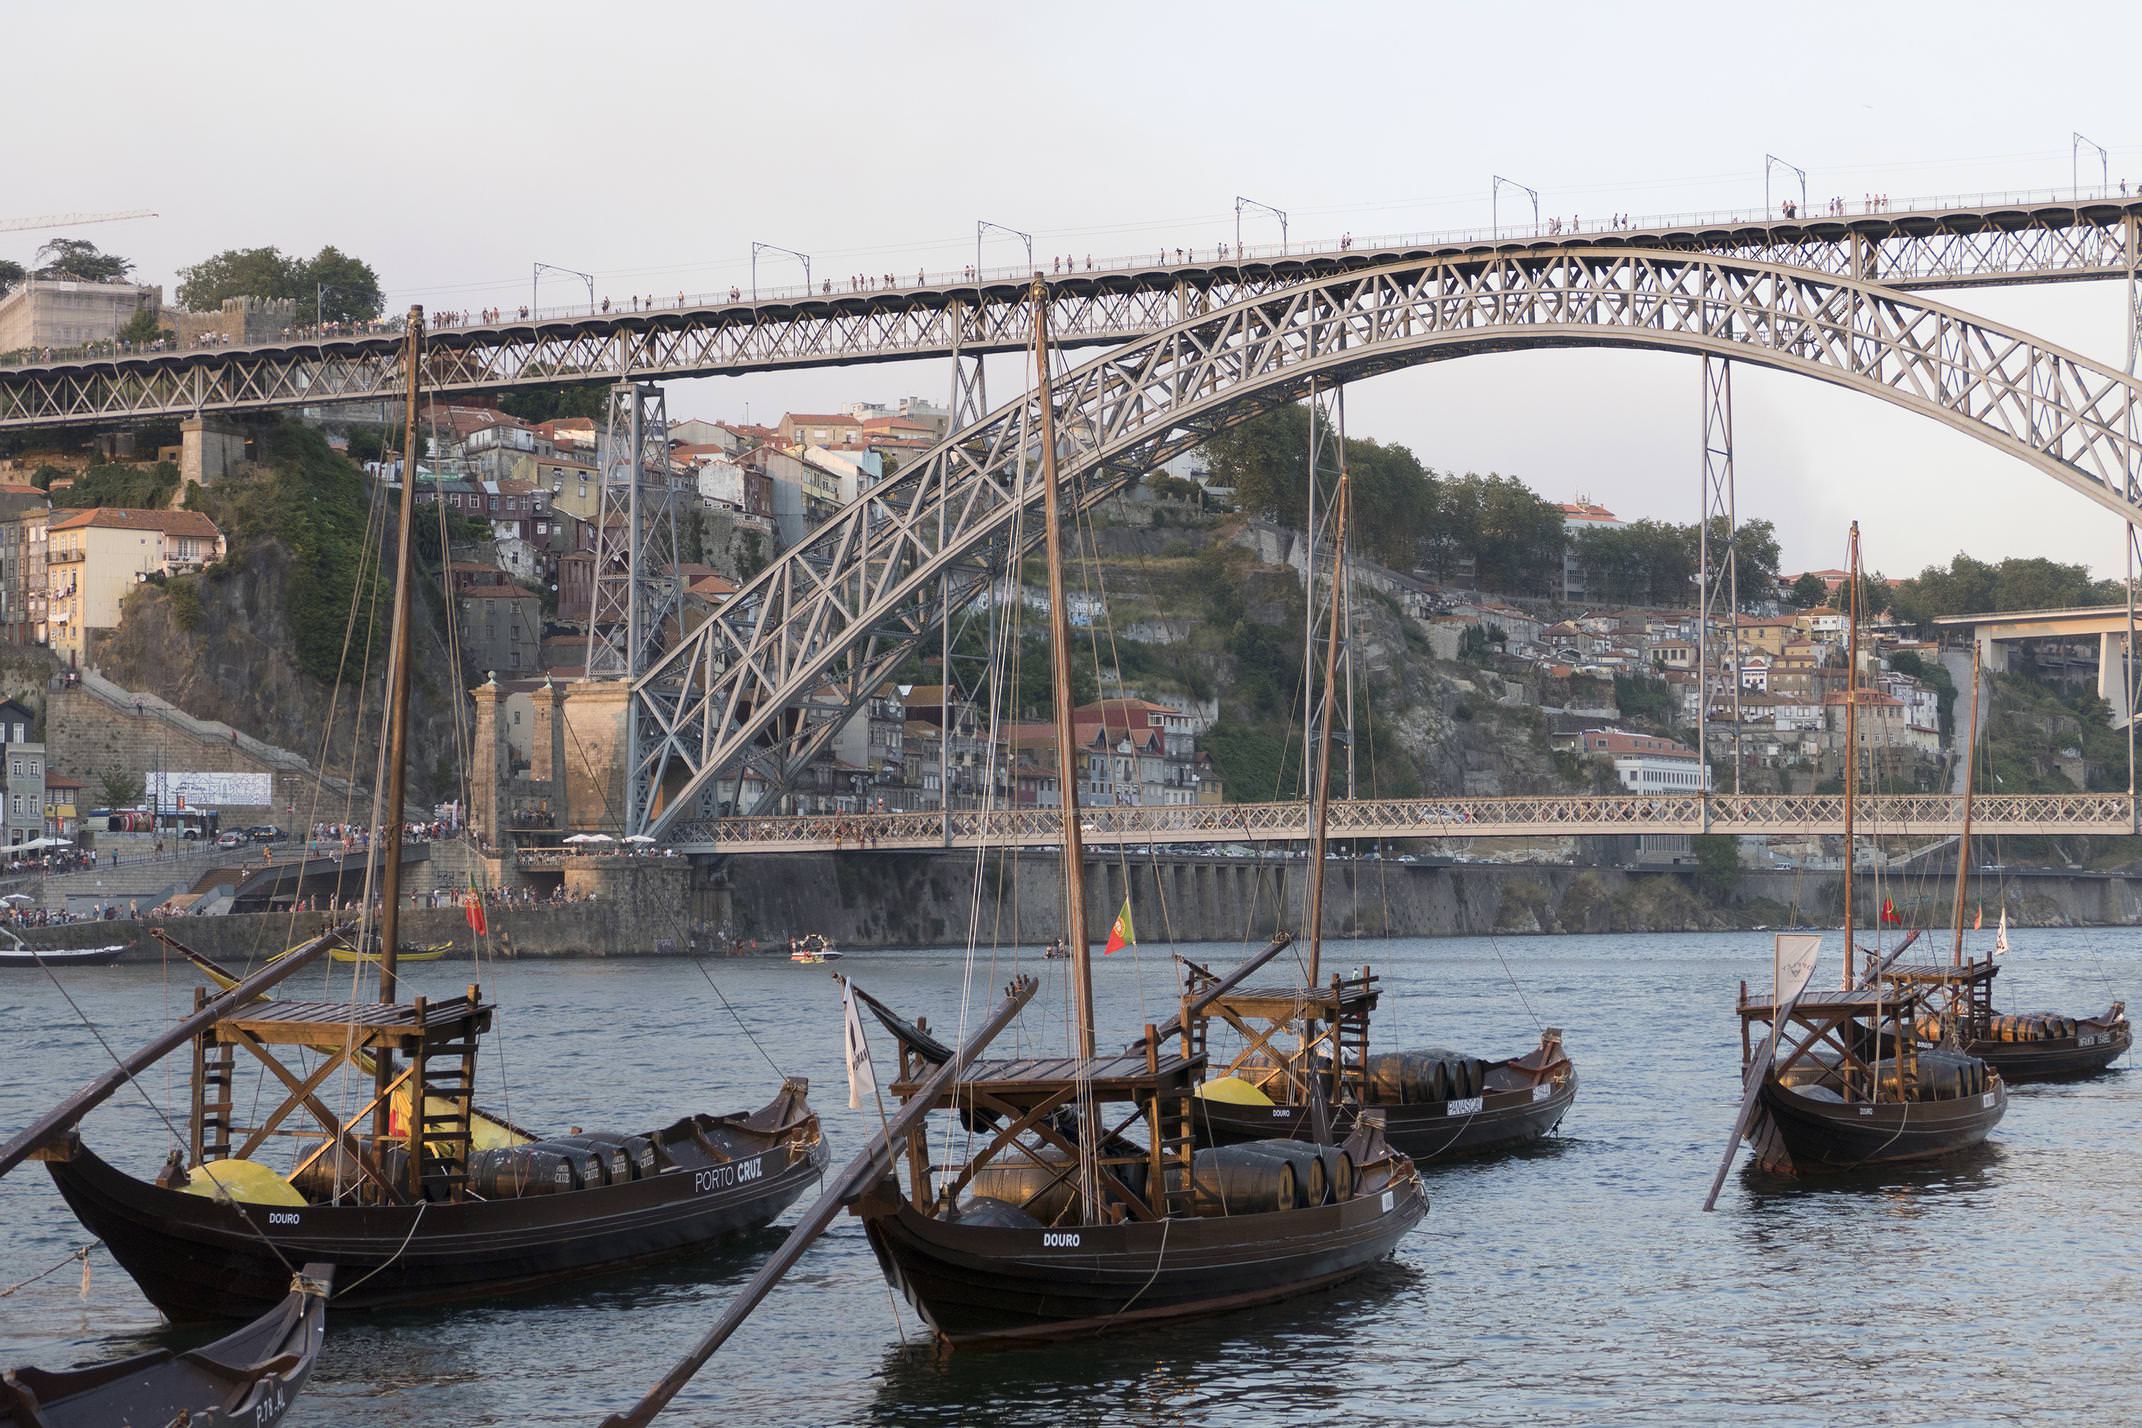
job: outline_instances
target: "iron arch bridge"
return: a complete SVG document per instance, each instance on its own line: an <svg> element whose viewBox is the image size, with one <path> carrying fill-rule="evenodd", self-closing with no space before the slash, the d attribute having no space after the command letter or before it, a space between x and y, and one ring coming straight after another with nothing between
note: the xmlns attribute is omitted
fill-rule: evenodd
<svg viewBox="0 0 2142 1428"><path fill-rule="evenodd" d="M1717 256L1603 247L1397 262L1324 277L1183 321L1072 369L1056 387L1060 481L1074 507L1088 506L1218 432L1311 390L1429 361L1527 347L1603 346L1707 354L1797 373L1887 401L1977 437L2131 521L2142 520L2134 430L2138 385L2114 369L2011 329L1855 279ZM949 439L841 512L756 579L635 683L628 726L628 820L636 830L694 847L716 847L719 829L702 815L727 803L745 811L769 804L917 644L951 613L986 597L997 574L1039 542L1035 395L1031 392Z"/></svg>
<svg viewBox="0 0 2142 1428"><path fill-rule="evenodd" d="M1445 238L1306 250L1245 260L1141 264L1051 277L1051 333L1062 346L1115 345L1253 298L1392 262L1504 257L1526 264L1593 246L1708 254L1751 262L1778 263L1900 290L2130 277L2136 266L2142 198L2009 202L1796 220L1692 222L1560 237ZM427 335L426 390L448 397L559 383L617 383L1019 350L1029 340L1026 273L984 282L949 273L878 291L802 293L762 302L700 300L665 309L579 314L435 330ZM0 367L0 431L113 424L132 420L286 410L393 399L402 391L398 337L379 334Z"/></svg>

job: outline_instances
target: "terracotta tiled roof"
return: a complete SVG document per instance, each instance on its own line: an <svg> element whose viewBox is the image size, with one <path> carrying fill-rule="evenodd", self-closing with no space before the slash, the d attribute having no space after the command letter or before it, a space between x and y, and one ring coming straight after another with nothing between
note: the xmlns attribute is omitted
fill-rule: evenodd
<svg viewBox="0 0 2142 1428"><path fill-rule="evenodd" d="M206 515L199 512L94 506L53 520L50 529L55 532L91 528L143 530L160 530L170 535L193 537L212 541L220 537L220 531Z"/></svg>

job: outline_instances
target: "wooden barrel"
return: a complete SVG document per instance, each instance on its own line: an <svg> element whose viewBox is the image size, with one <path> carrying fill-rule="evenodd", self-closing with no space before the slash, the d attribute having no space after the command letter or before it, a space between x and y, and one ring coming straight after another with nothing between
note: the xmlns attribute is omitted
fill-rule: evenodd
<svg viewBox="0 0 2142 1428"><path fill-rule="evenodd" d="M1357 1176L1356 1167L1350 1154L1341 1147L1319 1147L1325 1163L1327 1182L1332 1203L1343 1203L1354 1197Z"/></svg>
<svg viewBox="0 0 2142 1428"><path fill-rule="evenodd" d="M1044 1224L1061 1223L1077 1209L1078 1166L1054 1154L1039 1164L1017 1155L979 1167L966 1188L970 1196L996 1200L1021 1209ZM1134 1193L1143 1196L1147 1179L1146 1165L1116 1165L1109 1168Z"/></svg>
<svg viewBox="0 0 2142 1428"><path fill-rule="evenodd" d="M1295 1176L1295 1200L1298 1205L1312 1207L1327 1203L1329 1192L1328 1168L1318 1146L1310 1143L1290 1140L1262 1140L1243 1143L1241 1149L1281 1160L1290 1166Z"/></svg>
<svg viewBox="0 0 2142 1428"><path fill-rule="evenodd" d="M1368 1056L1365 1068L1369 1103L1379 1105L1397 1105L1405 1103L1405 1061L1403 1053L1381 1053Z"/></svg>
<svg viewBox="0 0 2142 1428"><path fill-rule="evenodd" d="M470 1189L488 1199L503 1199L562 1192L578 1188L566 1155L542 1145L523 1145L472 1152L467 1169Z"/></svg>
<svg viewBox="0 0 2142 1428"><path fill-rule="evenodd" d="M1201 1215L1244 1214L1292 1211L1296 1206L1296 1178L1292 1167L1280 1159L1256 1153L1241 1144L1197 1150L1193 1163L1196 1211Z"/></svg>
<svg viewBox="0 0 2142 1428"><path fill-rule="evenodd" d="M548 1144L585 1152L595 1158L603 1184L623 1184L634 1178L631 1160L623 1146L623 1137L614 1135L604 1136L577 1134L553 1138Z"/></svg>

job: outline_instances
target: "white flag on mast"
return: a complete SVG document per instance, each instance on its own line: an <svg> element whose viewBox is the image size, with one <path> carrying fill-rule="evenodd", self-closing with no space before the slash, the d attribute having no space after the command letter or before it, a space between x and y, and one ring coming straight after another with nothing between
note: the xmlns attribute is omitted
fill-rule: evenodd
<svg viewBox="0 0 2142 1428"><path fill-rule="evenodd" d="M1774 1005L1780 1007L1798 997L1805 989L1819 960L1822 938L1821 934L1776 934L1774 941Z"/></svg>
<svg viewBox="0 0 2142 1428"><path fill-rule="evenodd" d="M876 1095L877 1085L868 1044L860 1018L852 984L843 980L844 1045L849 1094L848 1105L851 1110L862 1110L864 1094Z"/></svg>
<svg viewBox="0 0 2142 1428"><path fill-rule="evenodd" d="M1998 956L2010 951L2007 934L2008 924L2006 911L2004 906L2001 911L1997 927L1996 937L1993 949L1993 955Z"/></svg>

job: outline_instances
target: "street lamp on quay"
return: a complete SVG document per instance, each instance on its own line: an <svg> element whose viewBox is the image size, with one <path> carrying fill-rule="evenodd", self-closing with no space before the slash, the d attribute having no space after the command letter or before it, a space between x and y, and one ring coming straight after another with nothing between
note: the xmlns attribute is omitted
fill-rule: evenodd
<svg viewBox="0 0 2142 1428"><path fill-rule="evenodd" d="M1764 211L1767 219L1771 210L1771 178L1773 168L1782 167L1797 176L1800 188L1800 206L1796 216L1807 217L1807 174L1805 170L1777 156L1767 153L1764 157Z"/></svg>
<svg viewBox="0 0 2142 1428"><path fill-rule="evenodd" d="M2074 197L2079 198L2079 152L2082 147L2090 147L2099 154L2101 163L2101 193L2109 189L2109 155L2105 148L2078 132L2071 133L2071 189Z"/></svg>
<svg viewBox="0 0 2142 1428"><path fill-rule="evenodd" d="M977 220L976 231L976 253L975 276L978 281L982 272L983 239L987 231L994 230L1020 239L1024 244L1029 272L1034 270L1033 242L1032 234L987 220Z"/></svg>
<svg viewBox="0 0 2142 1428"><path fill-rule="evenodd" d="M811 283L811 261L809 255L775 244L754 240L751 246L751 283L753 302L758 301L758 289L756 276L759 254L763 251L771 251L795 258L801 263L804 275L804 289L808 293Z"/></svg>
<svg viewBox="0 0 2142 1428"><path fill-rule="evenodd" d="M1288 214L1281 209L1238 194L1234 199L1236 254L1238 260L1243 256L1242 233L1242 221L1245 208L1254 209L1276 217L1280 224L1282 236L1280 251L1281 256L1285 256L1288 244Z"/></svg>
<svg viewBox="0 0 2142 1428"><path fill-rule="evenodd" d="M539 285L542 274L548 272L580 278L586 286L588 297L588 310L593 313L595 305L595 284L592 274L557 265L536 261L532 266L530 315L539 313Z"/></svg>
<svg viewBox="0 0 2142 1428"><path fill-rule="evenodd" d="M1502 187L1507 186L1522 192L1529 196L1534 217L1535 237L1540 226L1540 212L1539 193L1536 189L1499 175L1493 175L1491 185L1491 228L1499 235L1499 194Z"/></svg>

